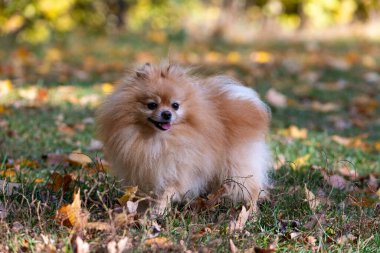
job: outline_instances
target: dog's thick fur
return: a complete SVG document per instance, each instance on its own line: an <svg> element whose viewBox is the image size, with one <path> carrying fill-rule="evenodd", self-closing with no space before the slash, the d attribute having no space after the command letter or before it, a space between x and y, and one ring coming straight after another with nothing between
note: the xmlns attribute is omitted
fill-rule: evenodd
<svg viewBox="0 0 380 253"><path fill-rule="evenodd" d="M166 206L168 200L178 201L189 199L217 189L224 184L227 196L234 201L242 201L255 203L267 183L267 171L271 164L271 156L265 137L268 131L270 116L268 108L260 99L255 91L226 76L217 76L204 79L192 76L188 71L176 65L165 65L155 66L147 64L127 76L118 87L105 101L98 111L97 122L99 137L104 143L106 159L110 162L114 173L122 180L124 185L138 186L140 190L151 194L160 201L160 209ZM167 132L157 128L148 118L156 119L163 110L171 111L172 117ZM158 106L154 111L146 107L150 100L156 102ZM172 109L173 100L179 104L179 110Z"/></svg>

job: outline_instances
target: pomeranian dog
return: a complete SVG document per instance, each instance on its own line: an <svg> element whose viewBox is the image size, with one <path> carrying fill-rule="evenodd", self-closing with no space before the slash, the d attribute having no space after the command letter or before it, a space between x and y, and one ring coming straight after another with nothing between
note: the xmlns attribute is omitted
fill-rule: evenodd
<svg viewBox="0 0 380 253"><path fill-rule="evenodd" d="M106 159L110 162L112 170L122 181L125 186L138 186L139 190L152 195L158 201L155 207L160 214L170 202L186 201L203 194L212 192L224 186L226 196L235 202L242 201L255 204L267 184L267 172L271 165L271 155L265 138L269 128L270 112L268 108L260 99L255 91L226 76L216 76L202 79L190 74L188 70L176 65L169 64L153 65L147 63L128 75L100 107L97 114L97 122L99 137L103 142Z"/></svg>

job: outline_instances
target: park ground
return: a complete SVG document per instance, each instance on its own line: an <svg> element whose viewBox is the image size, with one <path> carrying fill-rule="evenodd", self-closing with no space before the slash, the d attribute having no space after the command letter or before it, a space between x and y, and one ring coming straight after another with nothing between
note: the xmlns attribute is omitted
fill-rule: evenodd
<svg viewBox="0 0 380 253"><path fill-rule="evenodd" d="M230 44L219 41L200 43L180 40L167 43L162 34L138 35L123 37L92 37L78 34L62 42L51 43L44 46L26 46L2 42L0 53L0 99L0 226L0 251L30 252L84 252L88 249L101 252L124 249L140 251L263 252L379 252L380 244L380 73L380 41L357 38L345 38L326 41L308 40L278 40L257 42L248 44ZM181 64L196 66L198 75L224 74L233 76L255 89L272 108L271 132L268 138L274 158L270 196L259 203L259 211L251 215L242 205L234 206L215 193L189 206L175 206L163 217L155 221L134 212L137 202L133 188L123 191L115 178L107 173L108 168L95 134L94 112L106 94L112 91L115 83L129 67L146 62L157 62L169 58Z"/></svg>

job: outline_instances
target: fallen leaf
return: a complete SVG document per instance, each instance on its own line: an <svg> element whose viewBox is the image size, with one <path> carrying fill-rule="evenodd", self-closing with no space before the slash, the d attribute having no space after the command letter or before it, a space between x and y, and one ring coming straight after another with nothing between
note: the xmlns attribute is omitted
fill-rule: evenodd
<svg viewBox="0 0 380 253"><path fill-rule="evenodd" d="M227 62L232 63L232 64L236 63L240 61L241 57L240 53L236 51L233 51L228 53L226 58Z"/></svg>
<svg viewBox="0 0 380 253"><path fill-rule="evenodd" d="M117 241L112 241L107 244L107 247L108 253L121 253L125 252L133 247L131 238L125 237L116 242Z"/></svg>
<svg viewBox="0 0 380 253"><path fill-rule="evenodd" d="M14 190L20 187L22 185L19 183L15 183L9 182L5 180L0 180L0 192L4 193L7 196L9 196L13 194Z"/></svg>
<svg viewBox="0 0 380 253"><path fill-rule="evenodd" d="M251 208L247 210L245 207L244 205L239 215L238 216L237 220L234 220L230 221L229 229L229 233L233 233L237 231L242 231L244 227L246 222L247 222L248 218L251 213Z"/></svg>
<svg viewBox="0 0 380 253"><path fill-rule="evenodd" d="M370 192L376 192L376 189L377 191L379 185L378 180L374 174L370 173L368 176L368 180L367 182L368 188Z"/></svg>
<svg viewBox="0 0 380 253"><path fill-rule="evenodd" d="M235 253L239 252L239 251L232 240L231 238L229 241L230 249L231 253Z"/></svg>
<svg viewBox="0 0 380 253"><path fill-rule="evenodd" d="M137 213L138 206L138 202L127 201L126 205L128 213L132 214Z"/></svg>
<svg viewBox="0 0 380 253"><path fill-rule="evenodd" d="M364 74L363 77L364 80L369 83L378 83L380 80L380 75L378 73L374 72L368 72Z"/></svg>
<svg viewBox="0 0 380 253"><path fill-rule="evenodd" d="M269 103L275 107L280 108L285 108L287 105L287 97L283 94L273 88L272 88L268 90L266 94L266 98Z"/></svg>
<svg viewBox="0 0 380 253"><path fill-rule="evenodd" d="M269 63L273 61L273 57L271 53L264 51L256 51L258 52L253 52L250 54L250 58L253 62L262 64Z"/></svg>
<svg viewBox="0 0 380 253"><path fill-rule="evenodd" d="M295 239L299 237L300 237L301 233L302 232L292 232L289 234L290 238L291 239Z"/></svg>
<svg viewBox="0 0 380 253"><path fill-rule="evenodd" d="M293 161L290 165L293 170L296 170L305 165L311 156L311 154L306 154L306 155L299 157Z"/></svg>
<svg viewBox="0 0 380 253"><path fill-rule="evenodd" d="M206 210L213 208L218 204L226 190L225 187L221 187L216 191L208 195L207 198L205 198L199 197L190 203L190 205L192 209L197 211Z"/></svg>
<svg viewBox="0 0 380 253"><path fill-rule="evenodd" d="M340 106L337 104L331 102L323 103L322 103L318 101L313 101L311 104L311 109L315 111L322 112L329 112L336 111L340 109Z"/></svg>
<svg viewBox="0 0 380 253"><path fill-rule="evenodd" d="M306 139L308 135L308 130L305 128L298 128L297 126L293 125L291 125L286 131L287 137L290 137L294 139Z"/></svg>
<svg viewBox="0 0 380 253"><path fill-rule="evenodd" d="M157 248L162 249L168 248L172 246L173 244L173 242L169 239L165 237L156 237L154 238L146 239L144 242L145 245L148 246Z"/></svg>
<svg viewBox="0 0 380 253"><path fill-rule="evenodd" d="M363 196L358 197L352 196L350 195L349 197L351 204L355 206L368 208L372 207L377 203L377 199L371 198L373 197Z"/></svg>
<svg viewBox="0 0 380 253"><path fill-rule="evenodd" d="M67 166L68 164L68 156L66 154L62 154L50 153L48 154L43 156L43 159L46 160L46 161L49 166L54 165L60 165Z"/></svg>
<svg viewBox="0 0 380 253"><path fill-rule="evenodd" d="M0 202L0 219L5 219L8 215L8 211L3 203Z"/></svg>
<svg viewBox="0 0 380 253"><path fill-rule="evenodd" d="M97 221L99 222L88 222L85 227L88 229L92 230L105 231L110 231L112 228L110 224L105 222L101 222Z"/></svg>
<svg viewBox="0 0 380 253"><path fill-rule="evenodd" d="M83 165L81 166L88 164L88 163L92 163L92 161L90 157L84 154L80 153L70 153L68 157L68 161L75 165Z"/></svg>
<svg viewBox="0 0 380 253"><path fill-rule="evenodd" d="M12 88L12 82L8 79L6 80L0 80L0 97L8 95L11 92Z"/></svg>
<svg viewBox="0 0 380 253"><path fill-rule="evenodd" d="M50 177L49 182L46 186L50 189L55 192L57 192L61 190L64 192L66 192L69 190L71 182L73 182L73 177L69 174L67 174L63 176L60 174L56 172L53 172Z"/></svg>
<svg viewBox="0 0 380 253"><path fill-rule="evenodd" d="M345 164L341 166L340 166L338 170L340 174L349 178L351 179L349 180L357 180L359 176L359 175L356 171L351 169Z"/></svg>
<svg viewBox="0 0 380 253"><path fill-rule="evenodd" d="M138 189L138 186L130 186L125 189L124 194L123 196L117 199L120 205L123 206L129 201L133 199L135 196Z"/></svg>
<svg viewBox="0 0 380 253"><path fill-rule="evenodd" d="M83 228L87 222L87 218L81 208L80 191L79 189L78 192L74 193L73 200L72 204L68 204L63 206L58 210L54 219L59 224L64 225L68 227L72 227Z"/></svg>
<svg viewBox="0 0 380 253"><path fill-rule="evenodd" d="M344 235L338 238L336 241L339 245L346 245L347 243L355 241L357 238L357 237L351 234L347 234L349 235Z"/></svg>
<svg viewBox="0 0 380 253"><path fill-rule="evenodd" d="M345 180L342 176L338 175L328 175L326 171L322 170L321 169L321 173L324 179L328 184L334 188L344 190L342 189L346 189L348 186L348 181Z"/></svg>
<svg viewBox="0 0 380 253"><path fill-rule="evenodd" d="M305 183L304 187L306 198L307 201L311 210L312 210L314 213L320 204L321 203L319 199L307 188L306 184Z"/></svg>
<svg viewBox="0 0 380 253"><path fill-rule="evenodd" d="M74 236L71 241L72 251L76 253L88 253L90 252L90 248L88 243L82 240L82 238L78 236Z"/></svg>
<svg viewBox="0 0 380 253"><path fill-rule="evenodd" d="M87 148L88 150L93 151L102 150L103 146L103 143L100 141L95 139L91 139L89 146Z"/></svg>

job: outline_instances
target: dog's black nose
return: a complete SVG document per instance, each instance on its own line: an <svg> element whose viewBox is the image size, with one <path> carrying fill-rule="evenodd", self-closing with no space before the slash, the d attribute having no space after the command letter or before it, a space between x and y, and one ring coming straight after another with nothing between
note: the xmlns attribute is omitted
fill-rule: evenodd
<svg viewBox="0 0 380 253"><path fill-rule="evenodd" d="M172 116L172 113L169 111L164 111L161 113L161 117L165 120L170 120Z"/></svg>

